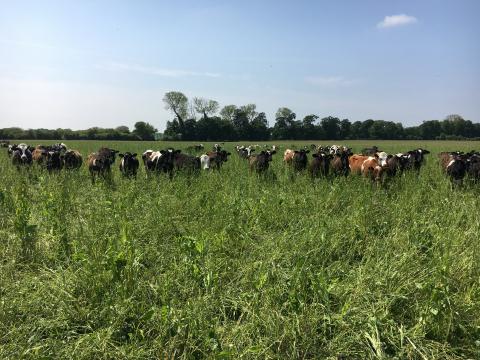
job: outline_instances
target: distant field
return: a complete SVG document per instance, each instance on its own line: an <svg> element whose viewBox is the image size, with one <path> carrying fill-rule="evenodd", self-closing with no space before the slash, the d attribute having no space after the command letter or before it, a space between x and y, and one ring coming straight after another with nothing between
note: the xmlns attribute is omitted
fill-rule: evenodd
<svg viewBox="0 0 480 360"><path fill-rule="evenodd" d="M360 177L312 180L305 174L294 174L282 164L282 154L276 154L268 177L249 174L247 163L234 153L234 146L244 141L224 144L233 153L220 172L202 173L198 176L176 175L172 181L163 176L146 178L142 166L137 180L122 179L115 163L113 185L99 181L92 186L85 164L79 172L49 174L35 167L19 173L11 164L5 149L0 149L0 358L150 359L191 358L342 358L453 359L480 357L480 187L470 184L454 191L441 171L435 154L443 151L480 149L480 142L442 141L343 141L356 151L373 144L390 153L422 147L432 151L418 178L414 173L397 177L379 189ZM193 142L128 142L64 141L85 156L103 146L141 154L145 149L184 148ZM330 141L270 142L285 147L334 143ZM33 145L47 141L24 141ZM214 143L204 143L208 150Z"/></svg>

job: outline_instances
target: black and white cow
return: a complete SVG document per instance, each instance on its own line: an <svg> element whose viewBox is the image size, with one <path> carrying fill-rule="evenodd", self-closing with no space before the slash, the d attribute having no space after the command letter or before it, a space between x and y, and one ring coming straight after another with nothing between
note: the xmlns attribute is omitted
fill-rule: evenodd
<svg viewBox="0 0 480 360"><path fill-rule="evenodd" d="M18 167L19 168L20 166L31 165L32 163L32 151L35 149L32 147L27 145L27 144L22 143L17 145L13 145L9 150L11 150L12 164Z"/></svg>

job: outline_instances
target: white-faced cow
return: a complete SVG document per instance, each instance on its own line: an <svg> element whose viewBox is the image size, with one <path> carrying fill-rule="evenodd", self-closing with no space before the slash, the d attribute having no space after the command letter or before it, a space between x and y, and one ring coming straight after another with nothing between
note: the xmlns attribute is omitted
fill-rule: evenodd
<svg viewBox="0 0 480 360"><path fill-rule="evenodd" d="M11 149L12 153L12 164L16 166L19 168L22 166L27 166L32 164L32 152L34 148L23 143L17 145L13 145Z"/></svg>

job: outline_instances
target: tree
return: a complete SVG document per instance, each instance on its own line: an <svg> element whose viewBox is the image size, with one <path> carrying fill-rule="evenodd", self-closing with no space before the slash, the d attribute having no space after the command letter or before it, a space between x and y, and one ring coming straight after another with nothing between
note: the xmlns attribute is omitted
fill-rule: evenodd
<svg viewBox="0 0 480 360"><path fill-rule="evenodd" d="M295 139L297 134L295 134L297 126L295 119L296 119L296 115L293 111L286 107L282 107L277 110L276 115L276 122L273 128L272 134L275 139L285 140L286 139Z"/></svg>
<svg viewBox="0 0 480 360"><path fill-rule="evenodd" d="M234 129L238 139L248 139L249 134L250 130L250 126L246 113L240 109L236 109L231 123L232 123Z"/></svg>
<svg viewBox="0 0 480 360"><path fill-rule="evenodd" d="M235 114L236 109L237 111L237 106L235 105L225 105L220 112L220 117L221 115L222 119L232 122L234 118Z"/></svg>
<svg viewBox="0 0 480 360"><path fill-rule="evenodd" d="M327 117L322 119L321 121L321 125L327 139L330 140L339 139L340 135L340 119L336 117L329 116Z"/></svg>
<svg viewBox="0 0 480 360"><path fill-rule="evenodd" d="M302 121L301 128L302 126L302 139L309 140L317 139L317 133L315 125L315 121L319 118L317 117L319 116L312 114L305 116Z"/></svg>
<svg viewBox="0 0 480 360"><path fill-rule="evenodd" d="M154 136L157 129L154 128L151 124L141 121L136 123L135 122L133 133L137 136L142 140L154 140Z"/></svg>
<svg viewBox="0 0 480 360"><path fill-rule="evenodd" d="M263 140L267 140L269 139L269 135L268 122L266 116L264 112L260 112L250 123L250 129L249 140L253 140L258 141Z"/></svg>
<svg viewBox="0 0 480 360"><path fill-rule="evenodd" d="M130 133L130 131L128 127L126 126L119 126L114 129L120 133L126 133L126 134Z"/></svg>
<svg viewBox="0 0 480 360"><path fill-rule="evenodd" d="M252 122L258 114L256 111L256 105L254 104L248 104L240 107L240 111L241 109L245 114L249 122Z"/></svg>
<svg viewBox="0 0 480 360"><path fill-rule="evenodd" d="M352 125L348 119L342 119L340 123L340 139L349 139L351 135L351 129Z"/></svg>
<svg viewBox="0 0 480 360"><path fill-rule="evenodd" d="M214 100L208 100L203 98L199 98L195 97L193 101L194 108L197 113L203 114L203 117L206 118L210 116L215 114L218 110L219 106L218 102Z"/></svg>
<svg viewBox="0 0 480 360"><path fill-rule="evenodd" d="M188 115L188 99L183 93L175 91L171 91L166 93L163 99L165 104L165 108L172 111L175 115L179 123L182 133L184 132L184 121Z"/></svg>

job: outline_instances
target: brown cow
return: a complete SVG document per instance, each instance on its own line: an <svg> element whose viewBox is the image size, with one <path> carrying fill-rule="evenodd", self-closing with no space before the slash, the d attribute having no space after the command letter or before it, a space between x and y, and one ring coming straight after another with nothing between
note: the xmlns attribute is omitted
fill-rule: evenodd
<svg viewBox="0 0 480 360"><path fill-rule="evenodd" d="M349 158L349 164L351 171L355 174L361 174L365 177L369 178L373 181L381 181L383 173L383 168L381 167L377 156L367 156L355 154Z"/></svg>
<svg viewBox="0 0 480 360"><path fill-rule="evenodd" d="M32 161L39 165L44 165L46 164L48 151L46 150L42 147L37 146L33 151L32 154Z"/></svg>
<svg viewBox="0 0 480 360"><path fill-rule="evenodd" d="M266 151L261 151L260 153L256 155L252 155L248 158L250 170L251 172L255 171L258 173L262 173L268 170L270 162L272 161L272 157L276 152L275 150L271 151L272 150L268 150Z"/></svg>
<svg viewBox="0 0 480 360"><path fill-rule="evenodd" d="M293 162L293 158L295 154L295 151L290 149L286 149L284 153L284 156L283 161L287 164L291 164Z"/></svg>

